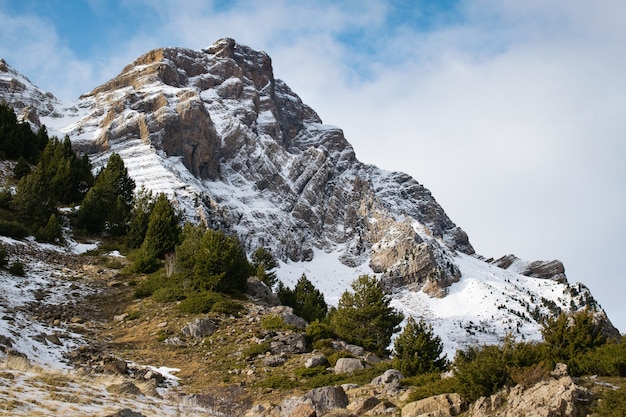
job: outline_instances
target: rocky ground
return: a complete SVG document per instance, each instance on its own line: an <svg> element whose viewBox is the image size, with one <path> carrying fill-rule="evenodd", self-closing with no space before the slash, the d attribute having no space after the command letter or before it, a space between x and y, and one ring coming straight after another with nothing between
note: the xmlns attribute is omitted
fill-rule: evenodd
<svg viewBox="0 0 626 417"><path fill-rule="evenodd" d="M34 243L5 240L11 262L20 261L25 264L25 277L17 277L1 271L3 283L0 347L0 415L179 416L308 416L513 416L526 415L551 417L584 415L597 390L603 388L597 381L573 380L561 366L549 376L533 384L508 388L491 397L469 404L457 394L448 393L412 402L414 387L403 386L403 376L386 361L356 346L335 341L315 351L310 347L300 329L307 324L287 307L277 305L275 296L256 280L250 281L250 294L238 301L244 308L237 314L190 315L181 313L174 303L158 303L151 299L133 298L133 287L143 278L123 273L124 259L104 251L74 254Z"/></svg>

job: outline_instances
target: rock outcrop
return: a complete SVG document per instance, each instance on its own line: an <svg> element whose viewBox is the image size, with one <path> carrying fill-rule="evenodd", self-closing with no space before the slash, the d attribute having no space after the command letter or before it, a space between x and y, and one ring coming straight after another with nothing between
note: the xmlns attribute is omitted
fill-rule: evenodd
<svg viewBox="0 0 626 417"><path fill-rule="evenodd" d="M484 417L497 415L503 417L531 416L536 417L577 417L587 415L580 402L588 397L589 393L585 388L578 386L563 368L562 364L557 366L558 372L553 372L551 377L527 388L521 385L516 386L509 389L504 389L490 397L482 397L475 402L469 412L469 417Z"/></svg>
<svg viewBox="0 0 626 417"><path fill-rule="evenodd" d="M69 133L75 144L88 150L99 149L102 159L110 152L120 152L139 187L163 189L163 181L174 181L175 196L188 216L204 219L213 226L229 228L235 231L249 250L266 245L281 260L307 260L312 258L315 248L340 251L341 261L351 267L368 262L375 272L383 274L388 289L404 286L427 289L431 295L444 295L443 289L461 276L453 257L454 250L473 254L467 235L451 221L426 188L406 174L387 172L360 162L340 129L322 124L321 118L283 82L274 77L271 59L268 55L224 38L205 49L197 51L181 48L162 48L148 52L123 69L118 76L81 97L79 106L89 109L85 118L72 126ZM169 172L156 184L144 174L149 161L138 157L146 148L166 159L154 162ZM183 167L173 166L178 160Z"/></svg>

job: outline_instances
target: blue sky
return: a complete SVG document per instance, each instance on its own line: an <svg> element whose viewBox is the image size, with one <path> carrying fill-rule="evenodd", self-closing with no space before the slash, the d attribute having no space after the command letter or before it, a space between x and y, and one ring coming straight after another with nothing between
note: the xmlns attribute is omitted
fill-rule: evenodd
<svg viewBox="0 0 626 417"><path fill-rule="evenodd" d="M177 46L200 49L225 36L271 55L276 77L284 80L328 123L341 127L361 160L387 169L405 171L429 188L452 219L467 231L477 251L490 258L512 253L529 260L558 258L564 262L569 281L586 283L621 330L626 331L624 259L626 228L626 3L622 0L589 0L329 1L302 1L100 0L0 0L0 56L42 88L64 99L73 99L115 76L127 64L154 47Z"/></svg>

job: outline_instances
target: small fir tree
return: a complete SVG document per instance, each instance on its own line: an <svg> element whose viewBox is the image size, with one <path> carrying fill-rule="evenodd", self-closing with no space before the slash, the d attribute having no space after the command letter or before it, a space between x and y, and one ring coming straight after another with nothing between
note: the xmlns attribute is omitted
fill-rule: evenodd
<svg viewBox="0 0 626 417"><path fill-rule="evenodd" d="M422 320L416 321L413 317L409 317L403 330L396 338L394 344L394 368L400 370L404 376L408 377L435 371L441 371L445 369L447 362L445 355L441 356L443 351L443 344L440 337L434 334L432 327Z"/></svg>
<svg viewBox="0 0 626 417"><path fill-rule="evenodd" d="M337 307L330 316L330 323L333 330L339 337L350 343L357 344L380 355L386 354L393 334L398 331L400 324L404 318L403 314L395 310L390 304L391 300L384 292L376 278L368 275L362 275L351 285L354 292L347 291L342 294Z"/></svg>
<svg viewBox="0 0 626 417"><path fill-rule="evenodd" d="M276 274L273 270L278 266L278 262L269 249L267 249L261 246L255 250L251 258L251 262L256 271L256 276L262 281L271 289L276 285L277 279Z"/></svg>

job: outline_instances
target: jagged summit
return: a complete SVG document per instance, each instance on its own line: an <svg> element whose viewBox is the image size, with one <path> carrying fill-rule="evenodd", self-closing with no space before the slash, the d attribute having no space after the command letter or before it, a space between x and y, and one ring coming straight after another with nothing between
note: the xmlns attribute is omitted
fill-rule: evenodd
<svg viewBox="0 0 626 417"><path fill-rule="evenodd" d="M260 246L268 247L282 262L283 269L306 264L325 272L307 274L320 287L339 294L349 285L336 272L345 267L355 278L358 270L377 274L408 314L426 316L438 325L454 349L482 332L485 338L498 339L516 327L523 336L538 337L538 317L560 310L576 310L589 305L592 298L586 290L568 284L561 262L527 263L510 257L488 262L476 255L466 233L448 217L429 190L405 173L385 171L359 161L341 129L323 124L319 116L273 73L271 58L265 53L239 44L225 37L205 49L161 48L149 51L124 68L119 75L80 97L70 118L42 116L42 123L52 123L59 132L69 135L75 147L89 153L96 166L103 166L113 151L121 156L138 187L166 193L189 219L235 232L249 252ZM508 326L469 325L503 320ZM486 315L489 306L507 305ZM336 269L323 269L332 263Z"/></svg>
<svg viewBox="0 0 626 417"><path fill-rule="evenodd" d="M61 102L51 93L43 91L36 86L26 77L10 66L4 59L0 58L0 98L11 105L22 120L28 121L35 126L39 126L40 122L39 118L44 116L53 117L59 117L62 115Z"/></svg>

